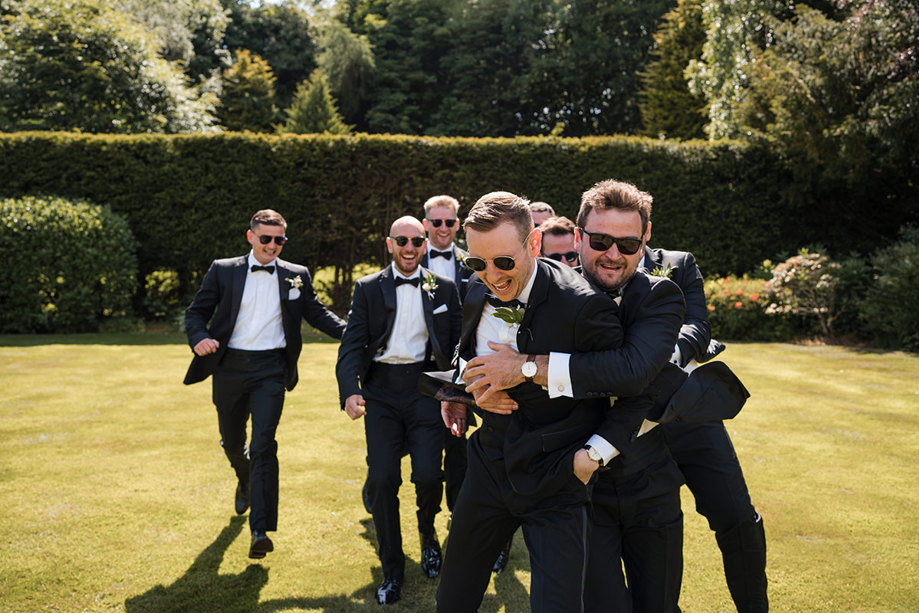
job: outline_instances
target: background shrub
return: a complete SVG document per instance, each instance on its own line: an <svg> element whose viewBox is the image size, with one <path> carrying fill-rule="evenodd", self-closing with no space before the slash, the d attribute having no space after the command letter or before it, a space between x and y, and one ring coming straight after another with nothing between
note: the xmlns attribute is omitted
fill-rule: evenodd
<svg viewBox="0 0 919 613"><path fill-rule="evenodd" d="M768 315L765 310L769 303L766 294L767 280L747 277L726 276L721 278L708 280L705 284L705 291L709 317L712 327L712 337L721 340L774 341L782 341L791 340L798 336L812 334L812 328L790 315Z"/></svg>
<svg viewBox="0 0 919 613"><path fill-rule="evenodd" d="M919 353L919 227L907 227L902 231L900 240L889 246L878 250L870 261L874 271L874 280L867 292L862 309L862 318L867 333L872 336L872 341L885 346L901 348Z"/></svg>
<svg viewBox="0 0 919 613"><path fill-rule="evenodd" d="M0 200L0 259L5 263L0 269L0 333L97 331L102 320L123 315L129 311L135 287L137 268L135 253L136 243L127 222L106 206L99 206L83 200L72 201L54 197L27 197Z"/></svg>

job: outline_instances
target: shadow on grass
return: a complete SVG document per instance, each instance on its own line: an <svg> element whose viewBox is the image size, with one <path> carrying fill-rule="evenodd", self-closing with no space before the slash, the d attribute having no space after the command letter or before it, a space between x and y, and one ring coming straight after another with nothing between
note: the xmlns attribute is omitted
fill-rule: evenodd
<svg viewBox="0 0 919 613"><path fill-rule="evenodd" d="M128 598L124 604L127 613L183 613L187 612L216 613L268 613L296 609L317 610L330 613L353 611L361 605L360 596L373 593L374 586L362 587L351 596L343 594L309 598L295 597L259 602L260 591L268 583L268 570L259 564L251 564L241 573L233 575L222 575L218 572L225 553L232 542L239 536L246 521L245 517L232 517L230 522L210 545L201 552L183 576L168 586L158 585L142 594Z"/></svg>

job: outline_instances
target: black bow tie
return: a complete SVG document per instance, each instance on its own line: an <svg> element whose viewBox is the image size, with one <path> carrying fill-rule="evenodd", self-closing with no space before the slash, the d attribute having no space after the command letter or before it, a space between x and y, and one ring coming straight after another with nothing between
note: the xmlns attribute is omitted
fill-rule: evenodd
<svg viewBox="0 0 919 613"><path fill-rule="evenodd" d="M452 251L440 251L431 249L430 254L431 259L438 257L442 257L448 260L451 259L453 254Z"/></svg>
<svg viewBox="0 0 919 613"><path fill-rule="evenodd" d="M420 277L406 278L397 276L394 278L395 286L398 287L403 284L410 284L414 286L414 287L418 287L420 282Z"/></svg>
<svg viewBox="0 0 919 613"><path fill-rule="evenodd" d="M275 266L273 265L268 266L252 265L250 269L252 273L253 272L264 271L270 273L268 274L273 274L275 270Z"/></svg>
<svg viewBox="0 0 919 613"><path fill-rule="evenodd" d="M516 299L511 300L506 302L502 301L492 294L487 294L486 299L489 304L496 308L525 308L526 304Z"/></svg>

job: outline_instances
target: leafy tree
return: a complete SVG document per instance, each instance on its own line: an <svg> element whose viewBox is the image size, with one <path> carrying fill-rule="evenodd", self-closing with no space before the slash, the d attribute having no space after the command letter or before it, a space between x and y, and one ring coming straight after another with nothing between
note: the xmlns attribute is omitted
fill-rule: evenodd
<svg viewBox="0 0 919 613"><path fill-rule="evenodd" d="M711 139L742 136L743 131L737 118L738 108L747 90L749 79L749 64L754 59L757 49L765 46L769 35L765 22L769 14L781 15L787 8L788 0L705 0L703 4L703 20L706 36L701 60L692 60L687 70L691 92L705 97L709 104L709 122L705 128Z"/></svg>
<svg viewBox="0 0 919 613"><path fill-rule="evenodd" d="M0 29L0 130L76 130L119 133L142 132L192 132L212 129L214 97L188 86L179 65L157 56L159 41L124 14L111 8L100 0L24 0L12 5Z"/></svg>
<svg viewBox="0 0 919 613"><path fill-rule="evenodd" d="M702 18L702 0L679 0L677 7L665 15L660 28L655 34L656 47L651 53L654 58L641 75L643 85L640 106L643 128L642 133L648 136L683 139L705 138L704 126L707 118L707 107L703 97L690 92L684 73L690 61L701 58L705 34Z"/></svg>
<svg viewBox="0 0 919 613"><path fill-rule="evenodd" d="M274 86L275 78L268 63L259 56L241 48L236 55L236 62L225 71L219 113L220 121L227 129L236 131L249 130L255 132L263 132L270 131L277 115L277 109L274 104L275 96Z"/></svg>
<svg viewBox="0 0 919 613"><path fill-rule="evenodd" d="M288 106L298 83L306 80L315 68L316 45L309 15L292 0L286 0L279 4L264 3L254 7L246 0L221 0L231 17L226 30L225 45L231 51L247 49L263 58L269 63L276 78L276 92L278 104L281 108Z"/></svg>
<svg viewBox="0 0 919 613"><path fill-rule="evenodd" d="M359 121L375 75L375 61L373 52L367 37L351 32L346 25L337 20L332 20L320 30L318 39L320 52L317 58L318 67L327 75L330 86L340 102L342 115L349 121Z"/></svg>
<svg viewBox="0 0 919 613"><path fill-rule="evenodd" d="M118 0L117 5L120 9L134 16L147 27L155 32L162 42L161 54L167 60L181 62L187 75L195 82L217 75L220 70L230 65L230 53L222 46L228 19L220 0Z"/></svg>
<svg viewBox="0 0 919 613"><path fill-rule="evenodd" d="M297 87L291 107L287 111L288 117L286 123L278 129L280 133L315 133L346 134L350 132L350 127L345 124L337 110L335 102L331 95L327 78L321 70L317 69L311 76L310 80Z"/></svg>

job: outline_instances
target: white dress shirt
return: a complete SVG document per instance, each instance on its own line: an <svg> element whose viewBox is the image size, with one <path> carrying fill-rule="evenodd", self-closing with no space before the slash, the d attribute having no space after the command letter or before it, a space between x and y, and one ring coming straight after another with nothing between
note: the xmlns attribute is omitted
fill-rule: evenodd
<svg viewBox="0 0 919 613"><path fill-rule="evenodd" d="M246 279L239 309L234 327L227 346L234 349L255 351L276 349L286 347L286 340L281 315L279 273L276 260L267 265L275 267L275 272L270 274L265 271L251 272L251 265L261 265L250 250L247 260Z"/></svg>
<svg viewBox="0 0 919 613"><path fill-rule="evenodd" d="M428 333L424 318L422 299L427 299L427 295L420 287L422 282L420 266L410 277L401 274L392 263L391 267L394 278L420 278L418 287L408 284L401 284L396 289L396 311L394 325L385 350L375 361L392 364L400 364L420 362L425 359L428 339Z"/></svg>
<svg viewBox="0 0 919 613"><path fill-rule="evenodd" d="M450 259L439 256L435 258L431 254L431 250L442 251L434 248L429 244L428 249L428 268L435 274L451 280L455 280L455 264L454 259L456 256L452 243L448 250L451 254Z"/></svg>

